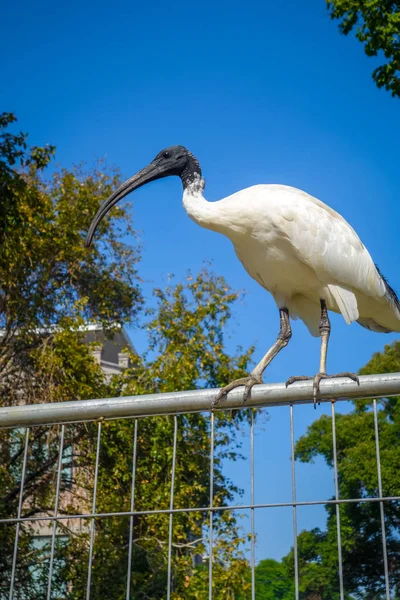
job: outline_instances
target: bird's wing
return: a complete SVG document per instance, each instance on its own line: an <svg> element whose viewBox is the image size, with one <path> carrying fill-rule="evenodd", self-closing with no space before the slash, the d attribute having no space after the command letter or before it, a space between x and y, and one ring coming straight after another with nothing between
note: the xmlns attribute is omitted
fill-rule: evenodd
<svg viewBox="0 0 400 600"><path fill-rule="evenodd" d="M341 215L320 201L300 190L289 188L279 204L280 222L281 229L288 238L299 259L313 270L320 281L329 287L335 298L343 315L346 316L346 305L352 313L352 302L347 292L360 292L368 297L383 298L386 292L385 284L376 267L369 253L354 230Z"/></svg>

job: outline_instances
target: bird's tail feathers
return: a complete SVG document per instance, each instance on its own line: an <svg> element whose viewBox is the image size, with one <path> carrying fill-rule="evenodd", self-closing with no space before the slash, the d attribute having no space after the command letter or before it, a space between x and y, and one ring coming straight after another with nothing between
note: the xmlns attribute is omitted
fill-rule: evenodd
<svg viewBox="0 0 400 600"><path fill-rule="evenodd" d="M387 300L392 307L398 319L400 320L400 301L398 296L394 290L390 285L386 278L379 269L377 265L375 264L376 269L385 286L385 292L386 290L385 296Z"/></svg>
<svg viewBox="0 0 400 600"><path fill-rule="evenodd" d="M306 298L297 294L291 300L288 307L290 316L294 319L298 318L302 320L308 329L311 335L315 337L319 337L320 306L311 302Z"/></svg>
<svg viewBox="0 0 400 600"><path fill-rule="evenodd" d="M376 322L374 319L370 318L359 318L357 321L361 326L371 331L381 333L390 333L393 331L392 330L385 327Z"/></svg>
<svg viewBox="0 0 400 600"><path fill-rule="evenodd" d="M330 284L327 286L337 304L339 309L345 320L347 324L349 324L358 319L359 315L357 300L353 292L339 286Z"/></svg>

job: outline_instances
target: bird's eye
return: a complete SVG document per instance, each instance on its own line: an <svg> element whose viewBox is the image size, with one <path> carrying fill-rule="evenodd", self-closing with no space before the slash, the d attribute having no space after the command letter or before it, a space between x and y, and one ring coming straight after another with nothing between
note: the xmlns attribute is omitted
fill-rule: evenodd
<svg viewBox="0 0 400 600"><path fill-rule="evenodd" d="M162 158L168 159L166 158L170 158L170 152L168 151L164 151L162 156L164 157Z"/></svg>

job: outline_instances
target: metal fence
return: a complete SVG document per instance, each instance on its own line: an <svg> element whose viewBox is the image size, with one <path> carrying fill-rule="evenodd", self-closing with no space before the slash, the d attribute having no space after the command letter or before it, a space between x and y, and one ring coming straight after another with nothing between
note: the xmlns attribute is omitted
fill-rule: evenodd
<svg viewBox="0 0 400 600"><path fill-rule="evenodd" d="M14 598L15 573L18 561L18 546L21 528L25 522L46 521L52 524L47 594L49 600L52 596L52 581L57 523L70 518L89 520L90 526L86 598L91 599L91 579L95 530L95 519L109 517L129 517L130 529L126 583L126 599L131 598L131 581L133 521L135 515L165 514L169 516L167 600L171 599L171 568L174 515L183 512L207 512L209 523L208 556L208 599L213 598L213 515L218 511L230 511L248 509L250 513L251 545L250 557L251 577L251 599L255 600L255 541L256 537L254 511L263 508L292 507L295 586L295 599L299 600L299 571L297 541L297 509L301 506L334 505L336 510L338 561L338 576L340 591L340 599L344 600L343 570L340 513L339 506L345 503L379 503L386 600L391 599L385 525L385 501L400 501L400 496L383 496L377 411L377 402L373 399L373 410L375 434L378 488L379 496L372 498L340 498L336 438L335 405L337 401L347 399L381 398L400 395L400 373L360 377L359 387L346 379L330 379L321 381L321 402L331 402L335 498L298 501L296 491L294 415L294 407L299 404L312 403L312 382L299 382L288 388L283 384L260 385L253 388L252 395L246 406L255 408L290 406L290 430L292 497L291 502L275 503L255 503L254 487L255 481L254 458L254 417L252 416L250 426L250 503L231 506L215 506L214 501L214 456L215 418L210 406L216 390L205 390L82 401L75 401L52 404L6 407L0 408L0 428L25 428L25 438L18 510L17 517L0 520L0 526L15 524L15 540L13 550L9 600ZM172 415L174 420L170 500L168 509L135 511L135 476L138 429L142 418L158 415ZM210 477L209 506L203 507L174 508L174 489L178 424L177 414L210 411ZM100 446L103 420L134 417L133 465L131 477L131 493L130 510L123 512L97 512L96 507ZM59 504L65 430L65 424L88 422L97 421L97 437L92 505L92 511L78 514L59 514ZM61 424L54 508L53 514L22 517L23 494L31 428L45 424L50 425ZM240 390L235 390L219 405L218 410L243 410Z"/></svg>

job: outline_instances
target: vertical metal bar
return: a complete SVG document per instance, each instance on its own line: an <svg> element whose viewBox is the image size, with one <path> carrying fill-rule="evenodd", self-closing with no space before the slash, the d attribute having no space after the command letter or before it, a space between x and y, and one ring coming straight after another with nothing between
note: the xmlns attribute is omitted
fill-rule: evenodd
<svg viewBox="0 0 400 600"><path fill-rule="evenodd" d="M170 503L170 510L172 511L174 506L174 494L175 472L176 460L177 438L177 429L178 425L177 416L174 416L174 433L173 446L172 465L171 480ZM167 600L170 600L171 594L171 573L172 551L173 520L173 515L171 511L169 518L169 528L168 551L168 567L167 596Z"/></svg>
<svg viewBox="0 0 400 600"><path fill-rule="evenodd" d="M134 430L133 459L132 472L131 495L130 511L132 513L134 509L135 495L135 484L136 468L137 446L137 439L138 421L139 420L135 419ZM128 557L127 586L126 595L126 600L130 599L131 576L132 556L133 525L134 520L134 516L132 514L130 517L129 546Z"/></svg>
<svg viewBox="0 0 400 600"><path fill-rule="evenodd" d="M23 495L23 491L25 478L29 441L29 435L30 431L27 427L25 437L25 441L22 470L20 488L20 492L17 517L20 518L22 513ZM14 547L12 567L10 587L9 595L9 599L13 600L16 565L17 560L18 546L20 526L20 522L17 522L16 529Z"/></svg>
<svg viewBox="0 0 400 600"><path fill-rule="evenodd" d="M344 600L343 572L342 559L341 533L340 522L340 515L339 504L336 504L336 513L337 531L338 553L339 576L340 596L340 600ZM332 433L333 447L334 469L335 497L337 501L339 498L339 490L338 479L337 458L336 434L335 411L335 403L333 400L331 404L332 408Z"/></svg>
<svg viewBox="0 0 400 600"><path fill-rule="evenodd" d="M213 506L214 482L214 443L215 429L214 414L215 413L211 412L210 437L211 435L210 446L210 498L209 505L211 509ZM209 600L212 600L212 586L213 582L212 575L213 551L213 512L214 511L210 510L209 521Z"/></svg>
<svg viewBox="0 0 400 600"><path fill-rule="evenodd" d="M251 576L252 582L251 595L251 599L255 600L255 531L255 520L254 507L252 505L251 511ZM255 504L255 493L254 484L255 480L254 475L254 409L251 409L250 440L250 458L251 480L251 505Z"/></svg>
<svg viewBox="0 0 400 600"><path fill-rule="evenodd" d="M293 515L293 525L294 547L294 560L295 582L295 600L299 600L299 575L298 558L297 535L297 516L296 495L295 465L295 455L294 432L294 421L293 406L291 403L290 408L290 426L291 448L291 464L292 486Z"/></svg>
<svg viewBox="0 0 400 600"><path fill-rule="evenodd" d="M383 500L379 503L380 507L381 524L382 534L383 555L384 565L384 570L386 593L386 600L390 600L390 590L388 569L387 546L386 535L385 520ZM373 400L375 436L377 467L379 497L382 498L383 494L382 486L381 467L380 454L379 433L377 413L377 406L376 399Z"/></svg>
<svg viewBox="0 0 400 600"><path fill-rule="evenodd" d="M51 591L53 568L54 560L55 540L56 536L57 522L56 518L58 513L59 497L61 476L64 439L65 427L64 423L61 428L59 447L59 453L58 466L56 488L56 493L54 511L54 517L52 535L51 548L48 581L47 600L50 600L51 596Z"/></svg>
<svg viewBox="0 0 400 600"><path fill-rule="evenodd" d="M86 600L90 600L91 575L92 567L93 549L94 541L95 525L95 521L94 517L91 518L90 541L88 568L87 591L86 596ZM100 450L101 428L101 422L99 422L98 425L97 443L96 452L95 469L94 486L93 495L92 510L92 514L95 514L96 510L97 485L98 477L99 454Z"/></svg>

